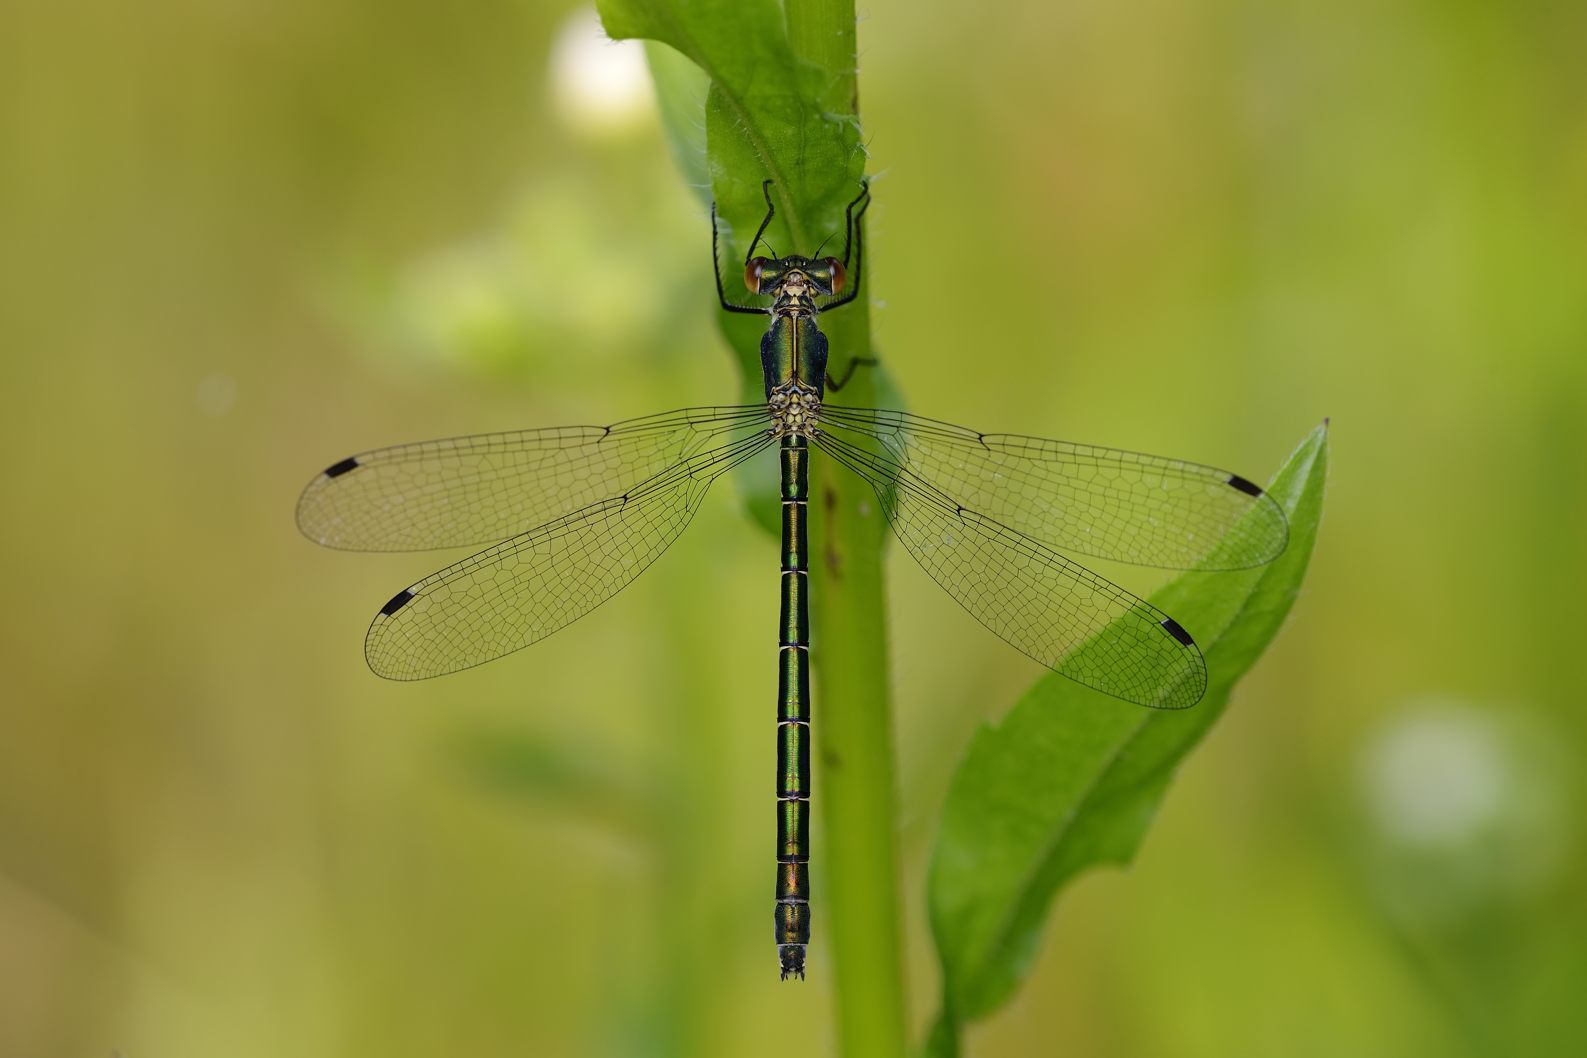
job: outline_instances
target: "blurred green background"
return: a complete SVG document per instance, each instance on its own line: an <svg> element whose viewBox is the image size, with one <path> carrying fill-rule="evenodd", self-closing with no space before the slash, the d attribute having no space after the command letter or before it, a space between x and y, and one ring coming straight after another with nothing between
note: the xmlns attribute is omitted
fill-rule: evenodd
<svg viewBox="0 0 1587 1058"><path fill-rule="evenodd" d="M813 1055L829 1052L831 1007L818 912L812 982L777 982L770 931L774 548L725 486L670 555L620 599L537 650L444 680L400 687L372 677L359 652L366 620L381 602L449 557L336 555L297 536L292 504L313 472L353 450L450 434L616 418L735 398L738 382L713 320L706 215L669 156L634 48L602 44L589 13L562 3L23 3L0 38L0 337L3 359L0 680L0 1056L762 1055L805 1032ZM872 0L863 6L861 95L875 181L868 262L878 346L916 411L967 424L1163 452L1265 476L1320 418L1333 417L1334 469L1321 544L1291 623L1178 781L1134 868L1088 876L1064 897L1024 993L969 1040L973 1055L1254 1056L1565 1054L1587 1049L1587 850L1581 608L1587 572L1587 7L1350 2L931 5ZM969 733L1039 675L895 553L893 628L912 1019L930 1016L936 979L921 903L923 868L945 783Z"/></svg>

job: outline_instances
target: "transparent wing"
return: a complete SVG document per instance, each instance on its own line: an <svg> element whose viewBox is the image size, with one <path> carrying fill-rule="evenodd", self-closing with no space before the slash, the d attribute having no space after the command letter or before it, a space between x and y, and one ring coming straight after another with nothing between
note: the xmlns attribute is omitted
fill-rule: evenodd
<svg viewBox="0 0 1587 1058"><path fill-rule="evenodd" d="M927 481L958 504L996 520L1022 534L1068 552L1140 565L1174 569L1237 570L1265 564L1284 551L1288 530L1282 509L1254 483L1236 474L1203 465L1125 451L1010 434L986 434L902 412L825 405L820 413L823 428L849 441L874 437L891 461Z"/></svg>
<svg viewBox="0 0 1587 1058"><path fill-rule="evenodd" d="M344 459L325 470L306 487L297 506L297 522L304 535L327 547L359 551L410 551L489 544L624 492L699 452L766 426L765 405L684 409L602 427L572 426L461 437L383 448Z"/></svg>
<svg viewBox="0 0 1587 1058"><path fill-rule="evenodd" d="M629 490L507 540L440 571L397 594L374 619L366 637L366 659L377 675L398 680L422 679L478 665L532 644L582 617L621 590L653 562L686 527L715 478L773 442L763 431L692 457Z"/></svg>
<svg viewBox="0 0 1587 1058"><path fill-rule="evenodd" d="M1207 679L1203 657L1187 632L1162 611L1018 531L968 508L888 457L865 451L829 433L815 438L816 446L870 482L899 540L932 578L970 613L1000 637L1035 660L1084 685L1128 701L1157 708L1182 708L1195 704L1205 691Z"/></svg>

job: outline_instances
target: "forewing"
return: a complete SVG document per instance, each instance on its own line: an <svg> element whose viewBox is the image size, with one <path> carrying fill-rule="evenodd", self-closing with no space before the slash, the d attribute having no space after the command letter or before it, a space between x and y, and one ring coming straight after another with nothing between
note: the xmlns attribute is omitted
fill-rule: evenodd
<svg viewBox="0 0 1587 1058"><path fill-rule="evenodd" d="M763 431L691 458L617 497L612 497L500 543L431 576L397 594L373 620L366 638L366 657L371 668L380 676L400 680L422 679L478 665L530 645L582 617L621 590L653 562L686 527L715 478L772 442Z"/></svg>
<svg viewBox="0 0 1587 1058"><path fill-rule="evenodd" d="M394 446L360 454L331 465L306 487L297 505L297 522L304 535L327 547L358 551L413 551L494 543L596 503L616 497L697 453L765 427L765 405L684 409L608 426L572 426L470 436Z"/></svg>
<svg viewBox="0 0 1587 1058"><path fill-rule="evenodd" d="M900 411L825 406L821 413L823 427L851 443L873 437L893 463L923 479L959 505L1060 550L1138 565L1177 569L1236 570L1266 564L1285 549L1288 527L1281 508L1254 483L1228 471L1193 463L1132 452L1010 434L984 434Z"/></svg>
<svg viewBox="0 0 1587 1058"><path fill-rule="evenodd" d="M817 446L870 482L899 540L926 572L973 616L1018 650L1081 684L1125 700L1157 708L1182 708L1195 704L1205 691L1207 677L1203 658L1188 633L1162 611L1018 531L964 507L908 469L829 434L816 439Z"/></svg>

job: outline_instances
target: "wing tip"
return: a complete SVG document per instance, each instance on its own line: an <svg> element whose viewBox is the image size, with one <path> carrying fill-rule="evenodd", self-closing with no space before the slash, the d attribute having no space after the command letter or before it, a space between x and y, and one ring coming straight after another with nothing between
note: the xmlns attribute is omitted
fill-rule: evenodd
<svg viewBox="0 0 1587 1058"><path fill-rule="evenodd" d="M394 644L388 637L399 630L390 619L417 596L412 587L401 590L382 606L371 622L364 639L364 659L371 672L383 679L398 682L409 682L423 679L438 673L422 671L418 661L411 650L402 649L402 644Z"/></svg>
<svg viewBox="0 0 1587 1058"><path fill-rule="evenodd" d="M1283 507L1273 495L1252 484L1256 492L1248 492L1255 502L1243 512L1242 519L1233 524L1194 568L1200 572L1238 572L1259 568L1272 562L1287 552L1290 533L1289 519Z"/></svg>
<svg viewBox="0 0 1587 1058"><path fill-rule="evenodd" d="M418 673L388 667L371 660L366 653L366 663L372 673L382 679L397 683L411 683L423 680L434 674Z"/></svg>
<svg viewBox="0 0 1587 1058"><path fill-rule="evenodd" d="M1172 617L1164 615L1158 621L1159 626L1184 649L1181 656L1188 665L1173 682L1160 689L1156 698L1142 703L1159 710L1172 711L1187 709L1197 704L1205 695L1208 684L1208 677L1204 658L1190 633Z"/></svg>
<svg viewBox="0 0 1587 1058"><path fill-rule="evenodd" d="M300 495L295 510L295 520L300 533L306 538L319 545L335 548L340 546L324 523L327 515L322 490L328 487L328 483L348 473L362 465L356 457L348 457L329 466L309 482Z"/></svg>
<svg viewBox="0 0 1587 1058"><path fill-rule="evenodd" d="M1176 693L1159 702L1151 703L1152 708L1165 712L1176 712L1189 709L1199 704L1206 692L1205 678L1192 684L1182 692L1176 689Z"/></svg>

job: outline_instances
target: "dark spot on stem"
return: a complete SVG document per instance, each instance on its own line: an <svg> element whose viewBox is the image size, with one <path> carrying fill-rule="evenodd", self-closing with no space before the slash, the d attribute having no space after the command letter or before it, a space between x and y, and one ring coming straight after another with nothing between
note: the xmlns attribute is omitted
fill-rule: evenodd
<svg viewBox="0 0 1587 1058"><path fill-rule="evenodd" d="M842 555L836 545L839 502L836 490L829 485L823 488L822 498L826 518L824 560L827 572L835 580L840 580L842 576Z"/></svg>

